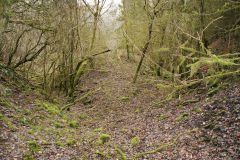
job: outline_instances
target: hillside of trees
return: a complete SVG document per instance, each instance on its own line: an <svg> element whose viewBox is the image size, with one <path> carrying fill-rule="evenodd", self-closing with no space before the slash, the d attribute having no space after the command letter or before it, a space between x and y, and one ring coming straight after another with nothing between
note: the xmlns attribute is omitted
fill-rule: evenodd
<svg viewBox="0 0 240 160"><path fill-rule="evenodd" d="M240 159L240 154L240 42L240 1L234 0L123 0L119 3L113 0L0 0L0 155L0 159L96 159L150 159L154 160L169 159Z"/></svg>

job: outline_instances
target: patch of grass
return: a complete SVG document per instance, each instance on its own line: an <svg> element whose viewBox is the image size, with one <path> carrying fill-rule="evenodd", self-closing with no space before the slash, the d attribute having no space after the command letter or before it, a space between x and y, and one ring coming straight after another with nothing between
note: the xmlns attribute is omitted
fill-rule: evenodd
<svg viewBox="0 0 240 160"><path fill-rule="evenodd" d="M73 128L77 128L79 126L79 122L75 121L71 121L69 124L70 127Z"/></svg>
<svg viewBox="0 0 240 160"><path fill-rule="evenodd" d="M180 121L187 118L189 115L189 113L186 113L186 112L182 114L177 118L177 121Z"/></svg>
<svg viewBox="0 0 240 160"><path fill-rule="evenodd" d="M66 142L68 146L70 146L76 144L78 142L74 139L71 138L66 141Z"/></svg>
<svg viewBox="0 0 240 160"><path fill-rule="evenodd" d="M125 97L121 96L123 97L119 97L119 100L123 102L125 102L129 101L129 97Z"/></svg>
<svg viewBox="0 0 240 160"><path fill-rule="evenodd" d="M139 142L140 138L137 136L135 137L131 140L131 144L133 147L137 145Z"/></svg>
<svg viewBox="0 0 240 160"><path fill-rule="evenodd" d="M158 117L158 121L160 121L166 118L166 115L165 114L161 114L159 118Z"/></svg>
<svg viewBox="0 0 240 160"><path fill-rule="evenodd" d="M32 130L28 130L27 133L31 135L32 133L33 135L33 131Z"/></svg>

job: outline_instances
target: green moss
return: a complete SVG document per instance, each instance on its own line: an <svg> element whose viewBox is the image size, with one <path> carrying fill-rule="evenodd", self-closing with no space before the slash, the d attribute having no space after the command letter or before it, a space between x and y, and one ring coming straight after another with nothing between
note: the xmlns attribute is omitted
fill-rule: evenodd
<svg viewBox="0 0 240 160"><path fill-rule="evenodd" d="M68 146L70 146L76 144L77 141L74 139L71 138L66 141L66 142Z"/></svg>
<svg viewBox="0 0 240 160"><path fill-rule="evenodd" d="M161 114L159 118L158 117L158 121L160 121L166 118L165 114Z"/></svg>
<svg viewBox="0 0 240 160"><path fill-rule="evenodd" d="M63 128L63 126L59 123L56 122L54 125L56 128Z"/></svg>
<svg viewBox="0 0 240 160"><path fill-rule="evenodd" d="M171 86L162 84L158 84L155 86L159 89L167 89L171 88Z"/></svg>
<svg viewBox="0 0 240 160"><path fill-rule="evenodd" d="M60 104L60 102L55 98L54 100L53 98L53 103L56 104Z"/></svg>
<svg viewBox="0 0 240 160"><path fill-rule="evenodd" d="M188 117L189 115L189 113L186 113L186 112L182 114L177 118L177 121L180 121Z"/></svg>
<svg viewBox="0 0 240 160"><path fill-rule="evenodd" d="M33 113L28 109L26 109L23 111L25 115L31 115Z"/></svg>
<svg viewBox="0 0 240 160"><path fill-rule="evenodd" d="M79 126L79 122L75 121L71 121L69 124L70 127L73 128L77 128Z"/></svg>
<svg viewBox="0 0 240 160"><path fill-rule="evenodd" d="M211 96L218 92L219 90L225 86L230 85L228 83L224 83L217 86L217 87L210 90L207 94L207 96Z"/></svg>
<svg viewBox="0 0 240 160"><path fill-rule="evenodd" d="M9 128L13 129L17 129L16 124L15 126L12 122L8 122L8 124Z"/></svg>
<svg viewBox="0 0 240 160"><path fill-rule="evenodd" d="M33 131L32 130L28 130L27 133L29 134L33 134Z"/></svg>
<svg viewBox="0 0 240 160"><path fill-rule="evenodd" d="M76 130L74 129L69 129L69 132L74 133L76 133Z"/></svg>
<svg viewBox="0 0 240 160"><path fill-rule="evenodd" d="M60 142L58 142L55 143L57 146L64 147L64 144Z"/></svg>
<svg viewBox="0 0 240 160"><path fill-rule="evenodd" d="M43 139L42 144L47 145L45 144L50 144L45 140L44 141Z"/></svg>
<svg viewBox="0 0 240 160"><path fill-rule="evenodd" d="M97 129L96 129L90 132L90 133L94 133L93 134L101 132L103 129L104 128L99 128Z"/></svg>
<svg viewBox="0 0 240 160"><path fill-rule="evenodd" d="M55 115L60 113L60 111L58 107L59 106L48 104L50 103L43 103L43 108L45 109L51 114Z"/></svg>
<svg viewBox="0 0 240 160"><path fill-rule="evenodd" d="M109 141L110 139L110 135L105 134L101 134L101 135L98 140L97 143L99 144L103 144Z"/></svg>
<svg viewBox="0 0 240 160"><path fill-rule="evenodd" d="M38 153L40 150L41 152L41 150L38 145L37 142L33 141L30 141L28 144L30 149L36 153Z"/></svg>
<svg viewBox="0 0 240 160"><path fill-rule="evenodd" d="M93 99L88 99L84 101L83 102L84 105L90 104L94 101L94 97Z"/></svg>
<svg viewBox="0 0 240 160"><path fill-rule="evenodd" d="M123 102L125 102L129 101L129 97L119 97L119 100Z"/></svg>
<svg viewBox="0 0 240 160"><path fill-rule="evenodd" d="M99 155L103 157L106 157L107 159L111 159L112 157L104 153L99 151L95 151L94 153Z"/></svg>
<svg viewBox="0 0 240 160"><path fill-rule="evenodd" d="M199 99L193 99L191 100L187 100L182 102L181 104L183 105L187 105L187 104L199 102Z"/></svg>
<svg viewBox="0 0 240 160"><path fill-rule="evenodd" d="M128 130L124 128L123 129L122 127L121 132L125 133L123 132L128 132Z"/></svg>
<svg viewBox="0 0 240 160"><path fill-rule="evenodd" d="M87 117L86 116L85 113L80 113L79 118L83 120Z"/></svg>
<svg viewBox="0 0 240 160"><path fill-rule="evenodd" d="M200 108L198 107L197 107L193 110L197 113L201 112L200 111Z"/></svg>
<svg viewBox="0 0 240 160"><path fill-rule="evenodd" d="M135 111L136 114L140 113L140 111L141 110L137 109Z"/></svg>
<svg viewBox="0 0 240 160"><path fill-rule="evenodd" d="M133 147L137 145L139 142L140 138L137 136L135 137L131 140L131 144Z"/></svg>
<svg viewBox="0 0 240 160"><path fill-rule="evenodd" d="M1 97L0 97L0 105L8 107L11 107L13 105L8 101L9 100Z"/></svg>
<svg viewBox="0 0 240 160"><path fill-rule="evenodd" d="M5 120L6 118L4 115L0 113L0 120Z"/></svg>
<svg viewBox="0 0 240 160"><path fill-rule="evenodd" d="M122 150L115 145L115 149L121 156L123 160L127 160L127 158L125 154L124 154Z"/></svg>

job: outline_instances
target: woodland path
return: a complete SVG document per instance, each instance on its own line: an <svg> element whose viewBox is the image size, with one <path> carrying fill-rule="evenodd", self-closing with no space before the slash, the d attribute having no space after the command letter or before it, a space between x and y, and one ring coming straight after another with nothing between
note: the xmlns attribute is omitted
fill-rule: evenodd
<svg viewBox="0 0 240 160"><path fill-rule="evenodd" d="M239 99L238 95L240 94L239 83L237 83L216 95L210 98L206 98L202 95L195 93L187 94L180 100L176 98L169 102L155 107L150 107L154 102L158 101L167 95L167 91L159 90L153 82L150 77L140 76L137 84L131 83L135 67L133 63L122 61L120 65L112 64L107 64L102 67L92 71L81 78L81 82L76 97L78 99L90 91L97 91L89 95L85 100L70 107L70 110L60 114L51 114L41 107L42 103L41 97L28 93L19 93L15 92L9 100L14 106L7 109L0 105L2 113L10 119L1 121L1 143L0 147L1 151L0 159L23 159L24 157L40 159L90 159L124 159L122 155L116 150L116 146L124 153L127 159L148 159L152 160L173 159L236 159L240 158L239 146L240 134ZM98 138L102 133L110 135L110 141L104 144L97 144ZM133 155L144 152L154 150L163 145L162 149L155 153L133 158ZM131 140L135 137L139 137L139 143L135 146L131 146ZM194 103L181 103L196 98L200 100ZM8 126L10 121L15 127ZM196 132L188 132L196 128Z"/></svg>

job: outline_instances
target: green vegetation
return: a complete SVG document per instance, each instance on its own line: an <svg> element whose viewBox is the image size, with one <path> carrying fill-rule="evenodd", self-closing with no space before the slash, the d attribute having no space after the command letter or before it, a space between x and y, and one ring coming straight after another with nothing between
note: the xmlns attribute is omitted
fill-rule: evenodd
<svg viewBox="0 0 240 160"><path fill-rule="evenodd" d="M39 149L39 145L36 143L38 142L32 141L31 140L28 144L30 149L36 153L37 153L42 150L41 149L40 147Z"/></svg>
<svg viewBox="0 0 240 160"><path fill-rule="evenodd" d="M80 123L79 125L79 122L75 121L71 121L69 124L69 125L71 128L75 128L79 127Z"/></svg>
<svg viewBox="0 0 240 160"><path fill-rule="evenodd" d="M0 105L10 107L13 105L8 101L8 99L1 97L0 98Z"/></svg>
<svg viewBox="0 0 240 160"><path fill-rule="evenodd" d="M200 111L200 108L198 107L197 107L193 110L197 113L201 112Z"/></svg>
<svg viewBox="0 0 240 160"><path fill-rule="evenodd" d="M141 110L137 109L135 111L136 114L140 113L140 111Z"/></svg>
<svg viewBox="0 0 240 160"><path fill-rule="evenodd" d="M158 121L160 121L166 118L166 115L165 114L161 114L159 118L158 117Z"/></svg>
<svg viewBox="0 0 240 160"><path fill-rule="evenodd" d="M128 132L128 130L124 128L123 129L122 127L121 132L124 133Z"/></svg>
<svg viewBox="0 0 240 160"><path fill-rule="evenodd" d="M60 142L57 142L55 143L57 146L64 147L64 144ZM71 142L67 141L68 146L70 144L71 146L72 144L70 144ZM69 143L69 144L68 143Z"/></svg>
<svg viewBox="0 0 240 160"><path fill-rule="evenodd" d="M217 86L217 87L212 89L208 92L207 93L208 96L211 96L216 93L222 88L223 88L223 87L228 85L228 83L224 83Z"/></svg>
<svg viewBox="0 0 240 160"><path fill-rule="evenodd" d="M199 99L194 99L190 100L187 100L182 102L181 104L183 105L187 105L191 103L194 103L199 102Z"/></svg>
<svg viewBox="0 0 240 160"><path fill-rule="evenodd" d="M4 115L0 113L0 120L5 120L6 118Z"/></svg>
<svg viewBox="0 0 240 160"><path fill-rule="evenodd" d="M86 116L85 113L80 113L79 118L83 120L87 117Z"/></svg>
<svg viewBox="0 0 240 160"><path fill-rule="evenodd" d="M42 104L44 109L45 109L50 113L54 115L61 113L60 112L60 111L58 107L58 106L50 104L51 103L49 103L46 102Z"/></svg>
<svg viewBox="0 0 240 160"><path fill-rule="evenodd" d="M119 100L123 102L125 102L129 101L129 97L119 97Z"/></svg>
<svg viewBox="0 0 240 160"><path fill-rule="evenodd" d="M95 151L95 154L97 154L103 157L106 157L107 159L111 159L112 157L104 153L99 151Z"/></svg>
<svg viewBox="0 0 240 160"><path fill-rule="evenodd" d="M119 147L115 145L115 149L121 156L123 160L127 160L127 157L126 156L120 148L117 148Z"/></svg>
<svg viewBox="0 0 240 160"><path fill-rule="evenodd" d="M104 129L102 128L98 128L90 132L91 133L95 134L100 132Z"/></svg>
<svg viewBox="0 0 240 160"><path fill-rule="evenodd" d="M186 113L186 112L182 114L177 118L177 121L180 121L187 118L189 115L189 113Z"/></svg>
<svg viewBox="0 0 240 160"><path fill-rule="evenodd" d="M140 138L137 136L135 137L131 140L131 144L133 147L137 145L139 142Z"/></svg>
<svg viewBox="0 0 240 160"><path fill-rule="evenodd" d="M62 128L63 127L60 123L56 123L53 125L57 128Z"/></svg>
<svg viewBox="0 0 240 160"><path fill-rule="evenodd" d="M110 135L105 134L101 134L97 142L99 144L103 144L109 141L110 139Z"/></svg>
<svg viewBox="0 0 240 160"><path fill-rule="evenodd" d="M78 142L74 139L71 138L66 141L66 142L68 146L71 146L77 143Z"/></svg>

